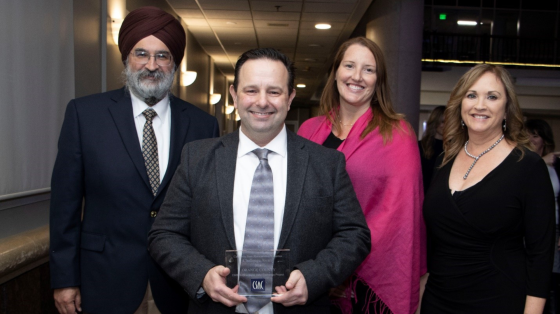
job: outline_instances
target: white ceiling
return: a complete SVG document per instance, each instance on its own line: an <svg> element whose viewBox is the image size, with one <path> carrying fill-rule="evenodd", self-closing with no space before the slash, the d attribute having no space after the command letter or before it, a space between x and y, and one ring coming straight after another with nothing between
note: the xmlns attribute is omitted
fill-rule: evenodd
<svg viewBox="0 0 560 314"><path fill-rule="evenodd" d="M296 84L300 83L307 84L306 88L297 90L296 101L301 104L311 104L318 100L314 95L317 90L322 88L322 82L328 72L331 61L341 43L348 39L370 4L373 0L288 0L276 1L254 0L168 0L173 9L179 14L201 46L213 59L217 67L233 82L234 66L240 54L250 49L258 47L262 48L269 47L277 48L288 56L296 63ZM327 23L333 26L328 30L318 30L313 26L317 23Z"/></svg>

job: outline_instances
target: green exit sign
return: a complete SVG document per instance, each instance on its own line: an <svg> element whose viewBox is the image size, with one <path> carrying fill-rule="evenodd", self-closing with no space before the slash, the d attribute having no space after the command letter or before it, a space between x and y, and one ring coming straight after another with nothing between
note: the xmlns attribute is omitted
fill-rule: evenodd
<svg viewBox="0 0 560 314"><path fill-rule="evenodd" d="M446 20L447 16L445 13L441 13L440 15L439 13L439 19L442 20Z"/></svg>

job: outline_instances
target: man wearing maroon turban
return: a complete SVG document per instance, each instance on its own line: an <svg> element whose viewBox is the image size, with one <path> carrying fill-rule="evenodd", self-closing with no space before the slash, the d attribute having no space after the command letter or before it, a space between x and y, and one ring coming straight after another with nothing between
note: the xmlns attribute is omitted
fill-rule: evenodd
<svg viewBox="0 0 560 314"><path fill-rule="evenodd" d="M50 220L50 257L51 283L57 308L61 314L75 313L79 311L92 314L163 313L187 313L188 297L178 284L164 274L150 257L147 248L147 235L162 203L173 175L179 163L182 146L191 141L218 136L218 125L215 118L171 94L174 74L183 57L185 48L185 32L179 21L171 15L155 7L144 7L132 11L124 20L119 36L119 47L125 67L123 73L125 88L75 99L68 104L59 140L59 149L52 176Z"/></svg>

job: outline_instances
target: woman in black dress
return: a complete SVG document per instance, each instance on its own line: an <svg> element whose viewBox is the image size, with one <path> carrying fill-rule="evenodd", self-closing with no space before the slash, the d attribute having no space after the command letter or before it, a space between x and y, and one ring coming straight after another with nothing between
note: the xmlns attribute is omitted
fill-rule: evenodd
<svg viewBox="0 0 560 314"><path fill-rule="evenodd" d="M554 198L547 168L541 157L529 150L529 139L523 125L522 116L509 73L502 67L485 64L476 66L463 75L453 90L445 113L444 154L441 167L436 172L424 203L424 216L428 232L428 277L421 305L421 313L493 313L542 313L548 292L554 245Z"/></svg>

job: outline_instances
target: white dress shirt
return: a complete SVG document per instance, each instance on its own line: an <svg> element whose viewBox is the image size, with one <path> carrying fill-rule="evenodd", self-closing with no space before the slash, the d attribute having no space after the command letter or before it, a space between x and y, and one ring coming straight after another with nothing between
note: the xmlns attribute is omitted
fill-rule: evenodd
<svg viewBox="0 0 560 314"><path fill-rule="evenodd" d="M287 162L287 135L285 125L280 133L270 142L266 146L260 147L252 141L243 133L242 128L239 132L239 143L237 157L233 196L233 206L234 230L236 246L238 250L243 248L246 221L247 217L250 194L254 173L259 164L259 159L252 151L258 148L265 148L271 151L268 155L268 162L271 168L273 176L274 200L274 246L277 250L282 224L286 194ZM260 314L274 314L272 303L270 303L257 312ZM237 313L246 313L245 309L243 305L238 305L236 309Z"/></svg>
<svg viewBox="0 0 560 314"><path fill-rule="evenodd" d="M170 145L171 125L171 114L169 97L167 96L155 105L151 107L132 93L130 93L133 109L133 116L140 145L142 148L143 130L146 120L145 116L141 113L146 109L151 108L155 110L158 114L152 119L152 124L157 141L160 176L160 182L162 181L168 166Z"/></svg>

